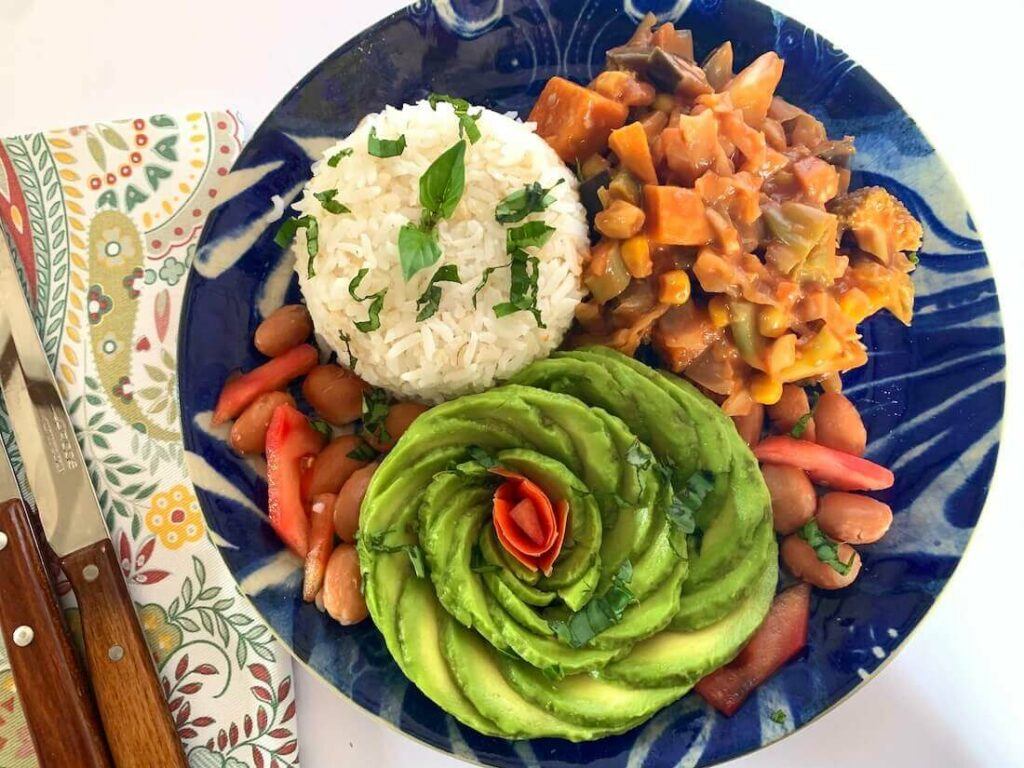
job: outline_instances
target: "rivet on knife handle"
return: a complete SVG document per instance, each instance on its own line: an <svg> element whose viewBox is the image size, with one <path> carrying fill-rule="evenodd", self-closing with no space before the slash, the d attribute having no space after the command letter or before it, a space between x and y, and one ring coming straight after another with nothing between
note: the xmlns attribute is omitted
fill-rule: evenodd
<svg viewBox="0 0 1024 768"><path fill-rule="evenodd" d="M101 728L74 650L63 626L60 609L34 535L33 528L21 500L0 501L0 623L17 689L42 768L109 768L110 764Z"/></svg>
<svg viewBox="0 0 1024 768"><path fill-rule="evenodd" d="M166 704L157 673L134 611L134 607L121 573L119 563L109 540L104 540L65 556L61 562L76 594L81 615L85 649L95 696L116 768L185 768L187 764L176 729Z"/></svg>

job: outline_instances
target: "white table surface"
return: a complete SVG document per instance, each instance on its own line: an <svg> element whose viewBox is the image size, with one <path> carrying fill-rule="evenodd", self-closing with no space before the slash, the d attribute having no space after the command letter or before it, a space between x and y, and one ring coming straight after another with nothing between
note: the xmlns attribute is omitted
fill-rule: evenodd
<svg viewBox="0 0 1024 768"><path fill-rule="evenodd" d="M1011 366L1004 442L986 511L964 562L939 603L896 660L854 697L813 725L761 753L736 762L746 768L883 765L903 767L1024 765L1024 665L1021 660L1020 542L1024 541L1024 515L1013 479L1024 459L1018 375L1024 302L1011 293L1024 275L1020 184L1022 116L1020 23L1024 20L1021 0L855 0L773 0L774 5L823 33L876 75L913 114L953 168L970 202L1000 284ZM402 0L281 0L0 0L0 135L161 111L227 107L238 110L250 134L285 91L329 52L368 25L404 4ZM366 765L453 768L461 763L399 735L304 672L297 669L302 763L305 768Z"/></svg>

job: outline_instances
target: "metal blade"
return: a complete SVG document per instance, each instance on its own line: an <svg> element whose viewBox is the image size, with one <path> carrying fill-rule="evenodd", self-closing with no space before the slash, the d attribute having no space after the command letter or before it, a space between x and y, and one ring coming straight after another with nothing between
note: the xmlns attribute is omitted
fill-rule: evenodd
<svg viewBox="0 0 1024 768"><path fill-rule="evenodd" d="M4 237L0 235L0 383L23 462L29 486L35 498L44 533L57 554L62 556L105 538L107 533L100 508L81 451L34 324L32 314L22 291L12 255Z"/></svg>
<svg viewBox="0 0 1024 768"><path fill-rule="evenodd" d="M13 499L17 499L21 497L20 489L5 447L0 440L0 503Z"/></svg>

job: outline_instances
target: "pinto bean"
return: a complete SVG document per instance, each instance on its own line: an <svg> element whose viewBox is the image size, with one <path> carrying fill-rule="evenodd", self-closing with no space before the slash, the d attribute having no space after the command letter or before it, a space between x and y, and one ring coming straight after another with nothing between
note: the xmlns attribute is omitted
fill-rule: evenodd
<svg viewBox="0 0 1024 768"><path fill-rule="evenodd" d="M806 473L797 467L778 465L763 465L762 472L771 497L774 525L775 530L782 535L794 533L798 530L814 516L817 500L814 488Z"/></svg>
<svg viewBox="0 0 1024 768"><path fill-rule="evenodd" d="M855 544L869 544L880 540L888 530L893 520L892 512L890 506L865 495L843 492L831 492L821 497L818 503L817 521L822 531L834 540Z"/></svg>
<svg viewBox="0 0 1024 768"><path fill-rule="evenodd" d="M362 397L367 385L352 372L337 365L329 364L315 367L308 374L302 385L302 392L306 399L323 418L336 426L343 426L357 420L362 415Z"/></svg>
<svg viewBox="0 0 1024 768"><path fill-rule="evenodd" d="M281 404L295 405L294 398L288 393L276 391L262 394L242 412L231 427L229 441L235 451L241 454L259 454L264 452L267 430L274 410Z"/></svg>
<svg viewBox="0 0 1024 768"><path fill-rule="evenodd" d="M815 408L816 442L831 448L858 456L864 455L867 439L867 434L863 421L852 402L840 393L826 392L819 399Z"/></svg>
<svg viewBox="0 0 1024 768"><path fill-rule="evenodd" d="M860 555L848 544L838 544L838 558L843 563L851 562L851 566L844 576L830 566L819 559L814 549L797 534L791 534L781 542L781 557L785 566L794 576L803 580L816 587L829 590L840 589L850 585L858 576L861 566Z"/></svg>
<svg viewBox="0 0 1024 768"><path fill-rule="evenodd" d="M393 404L389 409L384 421L384 427L389 437L389 441L382 441L378 435L369 434L365 436L368 443L378 451L385 452L393 448L399 439L411 425L416 418L426 411L428 407L419 403L407 402Z"/></svg>
<svg viewBox="0 0 1024 768"><path fill-rule="evenodd" d="M261 353L269 357L276 357L304 342L312 334L313 326L311 318L305 306L300 304L281 306L259 324L255 333L254 344Z"/></svg>
<svg viewBox="0 0 1024 768"><path fill-rule="evenodd" d="M363 443L362 439L355 435L344 435L333 440L317 455L312 464L306 493L310 497L326 493L336 494L354 472L367 464L367 462L351 458L347 455Z"/></svg>
<svg viewBox="0 0 1024 768"><path fill-rule="evenodd" d="M354 544L341 543L333 552L327 565L323 583L322 599L325 610L342 625L352 625L364 620L369 613L361 589L361 578L358 555Z"/></svg>
<svg viewBox="0 0 1024 768"><path fill-rule="evenodd" d="M749 413L741 416L731 416L739 434L746 444L751 448L755 447L760 440L763 430L765 415L765 410L763 405L759 403L754 403Z"/></svg>
<svg viewBox="0 0 1024 768"><path fill-rule="evenodd" d="M355 542L359 524L360 508L373 475L378 465L374 463L360 468L354 471L338 492L334 507L334 528L340 539L347 542Z"/></svg>
<svg viewBox="0 0 1024 768"><path fill-rule="evenodd" d="M767 415L775 429L782 434L786 434L790 432L802 417L811 411L808 397L804 388L787 383L783 388L780 400L767 408ZM816 419L811 417L801 438L812 442L816 441Z"/></svg>

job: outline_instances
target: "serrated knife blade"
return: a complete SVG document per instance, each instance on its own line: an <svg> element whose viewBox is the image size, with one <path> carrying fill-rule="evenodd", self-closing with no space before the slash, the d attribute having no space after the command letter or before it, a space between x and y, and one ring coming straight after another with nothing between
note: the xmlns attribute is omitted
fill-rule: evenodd
<svg viewBox="0 0 1024 768"><path fill-rule="evenodd" d="M7 406L8 415L15 432L28 484L35 498L44 533L55 552L62 556L106 538L107 532L100 507L77 439L35 327L31 311L24 296L11 253L4 240L0 237L0 383Z"/></svg>

